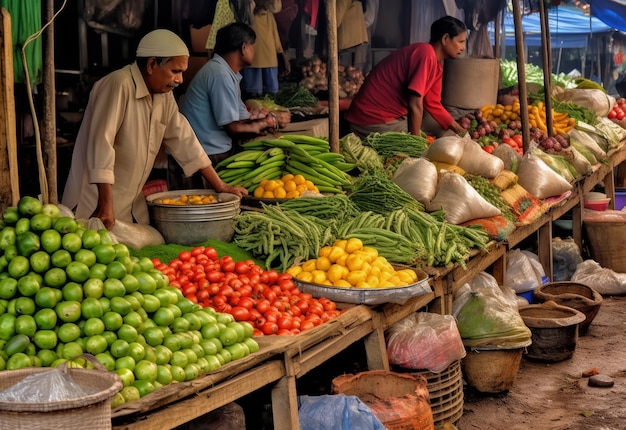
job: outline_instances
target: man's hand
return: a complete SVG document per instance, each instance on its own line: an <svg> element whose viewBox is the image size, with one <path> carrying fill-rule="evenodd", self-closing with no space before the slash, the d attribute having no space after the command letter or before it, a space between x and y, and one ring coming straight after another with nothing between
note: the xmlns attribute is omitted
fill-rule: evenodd
<svg viewBox="0 0 626 430"><path fill-rule="evenodd" d="M234 186L226 184L225 184L224 188L219 192L224 192L234 194L238 196L240 198L248 195L248 191L246 188L239 186Z"/></svg>
<svg viewBox="0 0 626 430"><path fill-rule="evenodd" d="M291 121L291 115L289 111L287 110L275 110L277 111L272 111L272 113L276 119L278 124L278 128L283 128L287 126Z"/></svg>
<svg viewBox="0 0 626 430"><path fill-rule="evenodd" d="M114 205L112 195L112 185L100 183L97 185L99 194L98 197L98 204L91 216L92 217L96 217L100 219L108 230L112 229L115 223L115 216Z"/></svg>

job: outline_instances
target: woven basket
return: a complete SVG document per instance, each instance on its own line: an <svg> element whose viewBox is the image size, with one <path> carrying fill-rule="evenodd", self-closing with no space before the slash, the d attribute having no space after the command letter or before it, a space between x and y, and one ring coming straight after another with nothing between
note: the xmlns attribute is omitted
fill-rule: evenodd
<svg viewBox="0 0 626 430"><path fill-rule="evenodd" d="M17 429L30 430L61 430L87 428L91 430L98 430L111 429L111 398L122 389L123 385L118 376L113 372L75 368L69 368L68 372L76 383L84 388L98 391L93 394L71 400L40 403L32 403L0 401L0 430L13 430ZM17 370L6 370L0 372L0 391L16 384L29 375L50 371L50 368L26 368Z"/></svg>
<svg viewBox="0 0 626 430"><path fill-rule="evenodd" d="M427 370L421 370L399 369L398 372L407 372L413 375L420 375L426 378L430 399L430 404L436 429L442 428L445 423L456 425L463 413L464 398L462 374L461 364L461 360L457 360L440 373L434 373Z"/></svg>

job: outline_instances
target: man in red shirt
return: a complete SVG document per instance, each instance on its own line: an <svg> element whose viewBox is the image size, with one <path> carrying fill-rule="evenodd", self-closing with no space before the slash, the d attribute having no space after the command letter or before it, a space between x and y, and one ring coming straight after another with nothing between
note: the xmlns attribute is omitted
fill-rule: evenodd
<svg viewBox="0 0 626 430"><path fill-rule="evenodd" d="M443 130L451 130L457 133L464 131L441 104L443 61L449 58L458 58L465 49L467 27L459 20L453 17L447 16L436 20L431 27L430 43L415 43L402 48L389 55L376 65L351 103L346 119L350 124L351 131L363 138L372 132L401 131L419 135L422 128L423 119L426 112L438 123Z"/></svg>

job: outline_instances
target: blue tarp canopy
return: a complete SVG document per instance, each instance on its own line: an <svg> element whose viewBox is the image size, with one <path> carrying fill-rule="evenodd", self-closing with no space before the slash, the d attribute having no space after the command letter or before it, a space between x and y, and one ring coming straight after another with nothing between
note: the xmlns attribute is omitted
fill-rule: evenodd
<svg viewBox="0 0 626 430"><path fill-rule="evenodd" d="M615 28L606 24L597 18L584 15L580 9L563 6L548 9L549 27L552 48L586 48L591 34L612 32ZM541 30L540 15L538 12L522 16L522 28L526 46L541 46ZM504 18L506 41L507 46L515 46L515 30L513 17L511 13L507 13ZM493 32L491 28L490 33L493 39Z"/></svg>
<svg viewBox="0 0 626 430"><path fill-rule="evenodd" d="M590 11L592 15L596 17L604 23L614 28L622 31L626 31L626 0L586 0L590 5Z"/></svg>

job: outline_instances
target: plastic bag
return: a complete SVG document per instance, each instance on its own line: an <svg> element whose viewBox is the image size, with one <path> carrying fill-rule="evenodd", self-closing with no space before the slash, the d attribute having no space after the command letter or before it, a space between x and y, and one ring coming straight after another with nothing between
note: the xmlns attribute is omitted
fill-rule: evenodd
<svg viewBox="0 0 626 430"><path fill-rule="evenodd" d="M149 225L125 222L121 220L116 220L114 225L110 232L112 236L114 235L117 240L131 248L138 250L147 246L160 245L165 244L165 240L158 230Z"/></svg>
<svg viewBox="0 0 626 430"><path fill-rule="evenodd" d="M300 430L307 430L332 429L337 430L385 430L384 426L373 413L370 408L366 405L356 396L348 396L341 394L335 395L309 396L304 395L298 396L299 407L298 411Z"/></svg>
<svg viewBox="0 0 626 430"><path fill-rule="evenodd" d="M480 218L486 218L502 214L499 209L484 199L463 177L455 173L447 172L439 179L436 196L433 198L427 208L431 212L444 208L444 216L447 222L457 225L470 220Z"/></svg>
<svg viewBox="0 0 626 430"><path fill-rule="evenodd" d="M540 159L528 153L522 160L518 169L518 183L531 194L540 199L544 199L548 197L561 195L572 188L571 184L547 165Z"/></svg>
<svg viewBox="0 0 626 430"><path fill-rule="evenodd" d="M609 95L603 91L598 89L580 89L582 88L565 89L555 86L553 93L553 97L560 102L568 102L585 107L593 111L599 116L607 116L615 103L615 98Z"/></svg>
<svg viewBox="0 0 626 430"><path fill-rule="evenodd" d="M507 252L506 259L507 264L503 282L504 286L511 288L517 293L527 292L534 289L542 283L542 277L545 273L536 255L526 251L515 249Z"/></svg>
<svg viewBox="0 0 626 430"><path fill-rule="evenodd" d="M601 267L595 260L585 260L577 266L576 270L571 278L571 282L577 282L591 286L595 290L602 295L621 295L626 294L626 274L617 273L610 269Z"/></svg>
<svg viewBox="0 0 626 430"><path fill-rule="evenodd" d="M583 261L579 247L572 238L566 239L554 238L552 242L553 270L553 281L569 281L576 270L578 264L582 263Z"/></svg>
<svg viewBox="0 0 626 430"><path fill-rule="evenodd" d="M521 317L517 308L517 303L506 297L493 277L485 272L481 272L467 284L467 287L463 286L456 294L453 303L453 314L457 320L457 325L465 347L504 347L511 348L527 346L531 343L531 333Z"/></svg>
<svg viewBox="0 0 626 430"><path fill-rule="evenodd" d="M417 312L392 325L386 333L387 352L389 363L409 369L426 369L432 372L438 373L446 369L450 364L465 357L466 352L454 319L451 315L442 315L425 312Z"/></svg>
<svg viewBox="0 0 626 430"><path fill-rule="evenodd" d="M463 138L464 148L462 156L457 164L468 173L484 177L490 179L498 175L504 168L504 162L500 158L488 153L481 148L479 144L468 137Z"/></svg>
<svg viewBox="0 0 626 430"><path fill-rule="evenodd" d="M440 162L455 165L457 165L463 154L464 148L464 142L463 138L456 136L445 136L437 139L432 142L422 156L432 161Z"/></svg>
<svg viewBox="0 0 626 430"><path fill-rule="evenodd" d="M392 179L399 187L425 206L427 206L435 195L437 187L438 175L436 166L425 158L406 158L400 165L396 171Z"/></svg>
<svg viewBox="0 0 626 430"><path fill-rule="evenodd" d="M31 403L42 403L62 401L80 398L90 395L98 391L97 388L86 388L82 387L72 379L71 375L59 367L43 372L37 373L27 376L19 382L1 391L0 392L0 401Z"/></svg>

